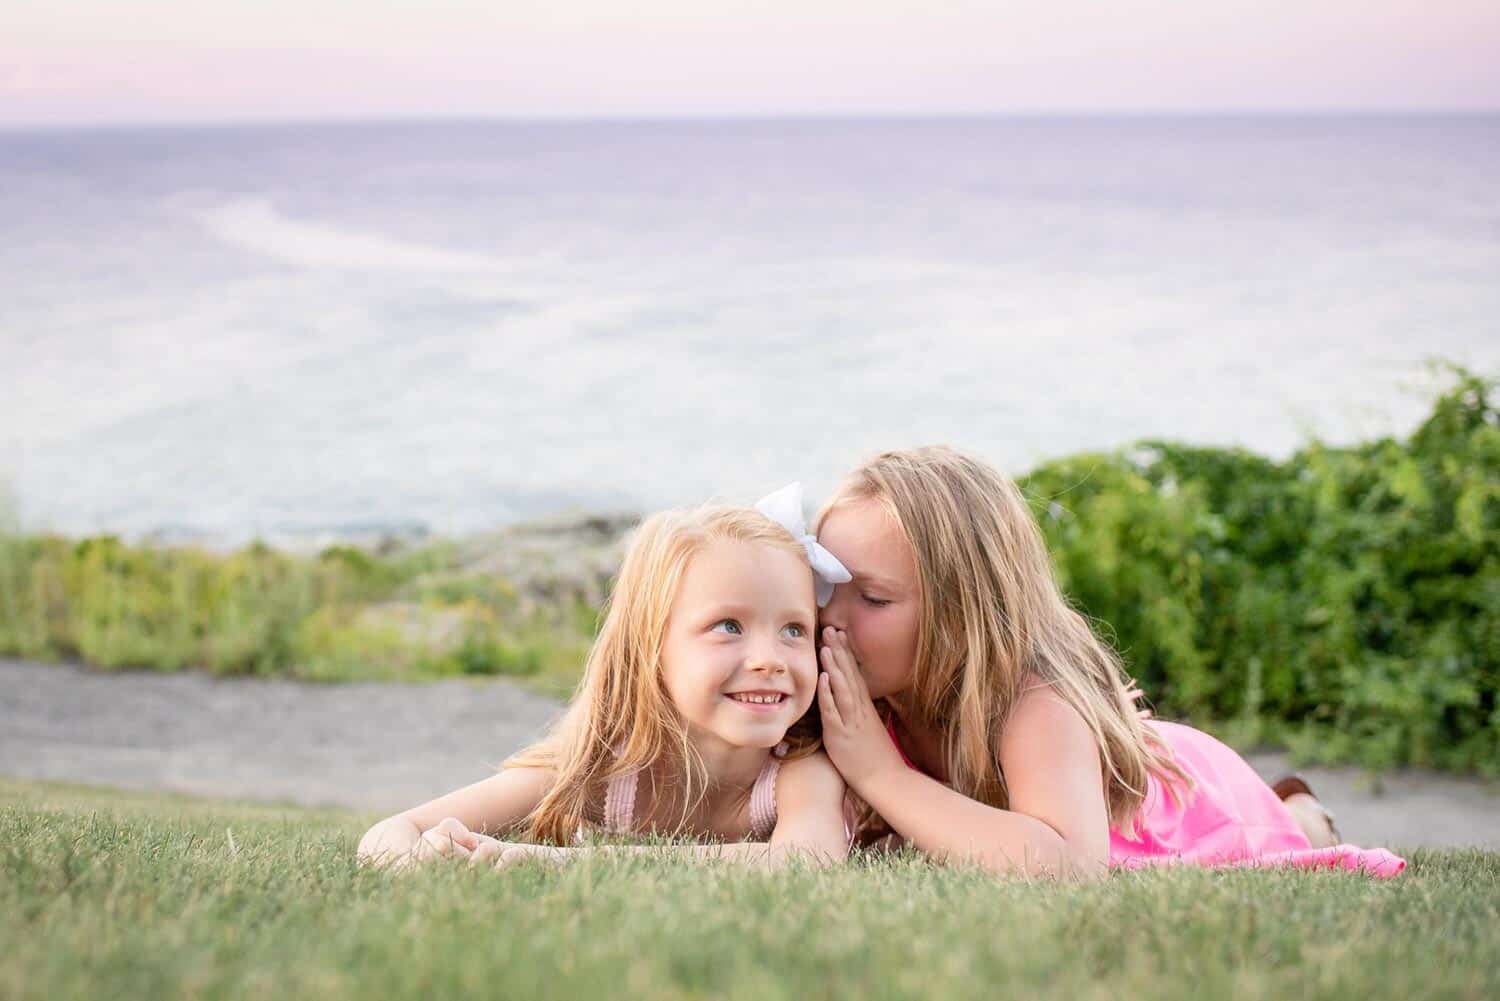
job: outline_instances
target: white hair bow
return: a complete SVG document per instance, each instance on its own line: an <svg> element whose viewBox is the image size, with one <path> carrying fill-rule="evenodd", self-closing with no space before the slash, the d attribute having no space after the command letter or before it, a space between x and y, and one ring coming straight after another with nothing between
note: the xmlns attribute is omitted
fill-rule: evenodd
<svg viewBox="0 0 1500 1001"><path fill-rule="evenodd" d="M815 537L807 532L804 518L801 482L793 482L763 498L754 505L756 509L786 529L804 548L814 575L816 601L819 608L825 607L832 596L835 584L851 581L852 575L834 555L816 541Z"/></svg>

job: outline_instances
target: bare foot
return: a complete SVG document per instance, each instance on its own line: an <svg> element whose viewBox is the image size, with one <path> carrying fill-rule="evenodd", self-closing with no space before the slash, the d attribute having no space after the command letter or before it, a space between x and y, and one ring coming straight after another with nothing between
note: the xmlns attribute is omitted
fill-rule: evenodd
<svg viewBox="0 0 1500 1001"><path fill-rule="evenodd" d="M1299 792L1284 798L1283 803L1296 820L1313 848L1324 848L1333 846L1339 843L1339 837L1332 816L1315 797L1308 793Z"/></svg>

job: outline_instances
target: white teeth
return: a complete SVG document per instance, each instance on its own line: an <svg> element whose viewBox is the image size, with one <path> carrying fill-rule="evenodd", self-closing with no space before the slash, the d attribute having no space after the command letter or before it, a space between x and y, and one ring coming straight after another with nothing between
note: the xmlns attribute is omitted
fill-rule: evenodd
<svg viewBox="0 0 1500 1001"><path fill-rule="evenodd" d="M760 695L745 693L739 693L729 696L738 701L759 704L773 704L781 702L785 696L780 694L764 695Z"/></svg>

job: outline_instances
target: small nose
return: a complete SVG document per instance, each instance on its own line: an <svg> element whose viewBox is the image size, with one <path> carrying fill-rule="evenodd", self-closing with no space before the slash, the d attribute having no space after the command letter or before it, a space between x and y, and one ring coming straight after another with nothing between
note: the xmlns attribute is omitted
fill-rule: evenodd
<svg viewBox="0 0 1500 1001"><path fill-rule="evenodd" d="M747 666L753 672L761 673L774 676L786 673L787 667L784 661L779 658L771 657L763 657L752 660Z"/></svg>

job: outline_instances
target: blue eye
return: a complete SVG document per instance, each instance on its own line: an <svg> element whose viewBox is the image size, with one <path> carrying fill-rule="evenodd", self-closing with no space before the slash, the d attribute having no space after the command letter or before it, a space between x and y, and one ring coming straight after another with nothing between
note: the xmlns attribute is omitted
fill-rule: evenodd
<svg viewBox="0 0 1500 1001"><path fill-rule="evenodd" d="M789 633L794 638L804 638L807 634L806 629L801 624L791 623L786 626L783 631Z"/></svg>
<svg viewBox="0 0 1500 1001"><path fill-rule="evenodd" d="M743 633L740 625L737 620L731 619L726 619L719 622L713 626L711 631L720 631L720 627L726 627L723 631L733 635L739 635Z"/></svg>

